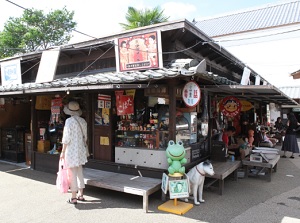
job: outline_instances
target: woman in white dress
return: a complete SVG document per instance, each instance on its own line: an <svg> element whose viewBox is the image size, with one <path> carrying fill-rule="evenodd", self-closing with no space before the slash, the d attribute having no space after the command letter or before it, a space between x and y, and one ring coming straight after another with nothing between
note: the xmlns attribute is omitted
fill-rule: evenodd
<svg viewBox="0 0 300 223"><path fill-rule="evenodd" d="M72 197L68 201L68 203L77 204L77 201L85 201L83 194L83 190L85 187L83 176L83 172L82 167L87 161L88 153L86 149L87 129L87 122L81 117L82 111L78 103L74 101L70 101L64 108L64 113L71 116L65 122L62 141L63 146L61 154L59 159L65 159L69 179L70 189L72 193ZM78 196L76 195L78 190Z"/></svg>

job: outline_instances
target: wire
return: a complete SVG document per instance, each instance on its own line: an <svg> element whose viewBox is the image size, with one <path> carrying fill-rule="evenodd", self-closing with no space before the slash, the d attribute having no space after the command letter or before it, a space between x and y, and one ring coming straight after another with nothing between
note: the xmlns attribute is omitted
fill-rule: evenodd
<svg viewBox="0 0 300 223"><path fill-rule="evenodd" d="M114 47L114 44L111 44L113 45L102 54L97 58L83 70L78 74L75 76L78 77L79 76L85 71L92 65L97 61L103 56L111 49Z"/></svg>
<svg viewBox="0 0 300 223"><path fill-rule="evenodd" d="M23 9L24 10L28 11L32 13L33 13L35 12L30 9L28 9L24 7L9 0L5 0L8 2L18 7ZM75 29L73 29L71 30L81 34L92 38L97 39L97 38L82 32Z"/></svg>

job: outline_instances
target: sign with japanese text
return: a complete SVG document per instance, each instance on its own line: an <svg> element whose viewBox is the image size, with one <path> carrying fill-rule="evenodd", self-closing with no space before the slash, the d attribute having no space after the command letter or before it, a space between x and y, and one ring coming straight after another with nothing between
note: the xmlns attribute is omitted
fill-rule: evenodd
<svg viewBox="0 0 300 223"><path fill-rule="evenodd" d="M242 105L240 101L236 97L232 96L228 96L228 97L223 98L219 105L220 110L225 116L229 117L233 117L239 114L241 110Z"/></svg>
<svg viewBox="0 0 300 223"><path fill-rule="evenodd" d="M197 106L200 101L201 97L201 93L199 85L195 82L194 81L190 81L186 83L183 89L182 94L183 100L186 106L189 107L193 107Z"/></svg>
<svg viewBox="0 0 300 223"><path fill-rule="evenodd" d="M117 115L123 115L134 114L134 103L133 96L129 95L119 95L116 101L117 107Z"/></svg>
<svg viewBox="0 0 300 223"><path fill-rule="evenodd" d="M146 33L140 35L136 35L117 39L118 45L116 49L116 56L117 62L116 62L118 70L121 72L133 70L146 69L159 68L160 57L158 53L158 49L160 48L160 37L157 32L152 32Z"/></svg>

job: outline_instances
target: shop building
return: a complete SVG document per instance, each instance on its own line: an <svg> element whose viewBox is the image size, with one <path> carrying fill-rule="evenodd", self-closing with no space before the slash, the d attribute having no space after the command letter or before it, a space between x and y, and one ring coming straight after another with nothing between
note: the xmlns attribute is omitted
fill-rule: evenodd
<svg viewBox="0 0 300 223"><path fill-rule="evenodd" d="M25 162L34 169L49 172L56 173L57 169L63 128L66 117L62 110L63 105L72 100L78 101L83 109L83 116L88 124L88 145L91 156L86 166L96 169L161 178L161 174L167 169L165 150L169 140L182 140L186 149L187 167L188 168L210 157L210 136L216 119L219 125L228 125L228 121L220 112L218 104L223 98L233 95L241 100L248 100L253 106L248 110L253 114L257 113L262 116L264 108L269 102L280 104L298 104L272 85L263 85L263 78L255 79L259 76L235 57L215 43L193 24L185 20L179 20L126 31L115 35L84 42L56 47L42 52L31 53L1 60L1 74L2 84L0 88L1 104L1 159L17 162Z"/></svg>

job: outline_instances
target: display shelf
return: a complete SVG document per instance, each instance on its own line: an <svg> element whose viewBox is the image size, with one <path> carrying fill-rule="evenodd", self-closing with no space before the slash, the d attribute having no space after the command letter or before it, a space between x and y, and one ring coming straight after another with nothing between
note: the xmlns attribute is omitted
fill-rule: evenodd
<svg viewBox="0 0 300 223"><path fill-rule="evenodd" d="M136 147L140 148L157 149L159 148L159 137L158 132L157 130L153 131L148 131L128 130L116 130L116 146L121 147Z"/></svg>

